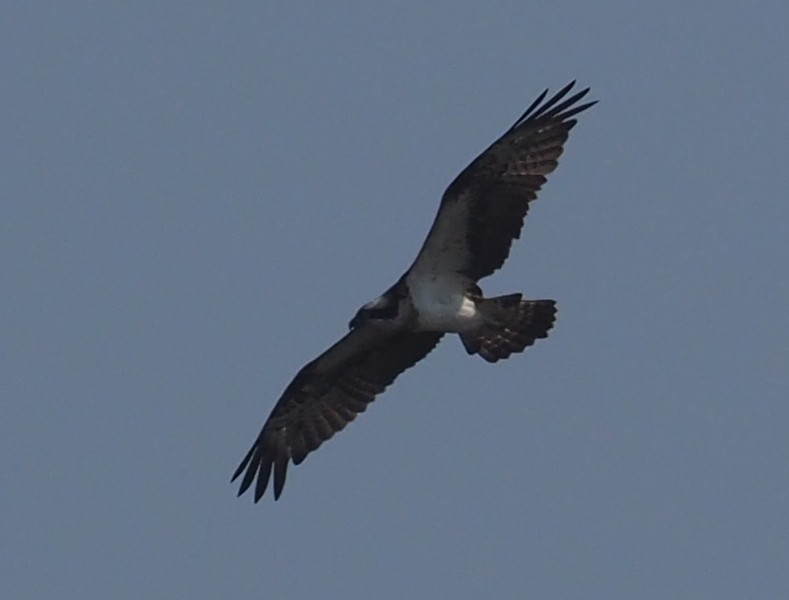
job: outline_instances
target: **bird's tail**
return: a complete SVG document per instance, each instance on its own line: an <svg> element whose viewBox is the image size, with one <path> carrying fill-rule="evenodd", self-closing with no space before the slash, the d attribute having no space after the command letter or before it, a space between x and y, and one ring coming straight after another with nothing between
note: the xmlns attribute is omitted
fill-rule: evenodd
<svg viewBox="0 0 789 600"><path fill-rule="evenodd" d="M460 333L462 343L469 354L478 354L485 360L492 363L507 358L513 353L519 353L539 339L546 338L555 321L556 303L552 300L523 300L520 293L479 300L478 309L485 315L487 323L477 330Z"/></svg>

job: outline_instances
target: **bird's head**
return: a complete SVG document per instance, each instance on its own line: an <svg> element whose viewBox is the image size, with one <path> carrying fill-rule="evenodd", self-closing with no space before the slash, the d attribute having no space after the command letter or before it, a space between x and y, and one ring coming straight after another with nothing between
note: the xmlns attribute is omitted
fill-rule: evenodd
<svg viewBox="0 0 789 600"><path fill-rule="evenodd" d="M365 304L359 309L354 317L349 324L349 329L352 330L370 321L390 321L396 317L398 313L398 303L397 298L390 294L385 294Z"/></svg>

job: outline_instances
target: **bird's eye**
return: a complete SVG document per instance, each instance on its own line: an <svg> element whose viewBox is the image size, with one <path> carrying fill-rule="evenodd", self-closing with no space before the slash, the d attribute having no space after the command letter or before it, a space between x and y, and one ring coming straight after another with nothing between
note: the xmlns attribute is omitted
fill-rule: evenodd
<svg viewBox="0 0 789 600"><path fill-rule="evenodd" d="M363 311L361 310L356 313L356 314L351 320L348 325L349 330L352 330L359 326L364 320Z"/></svg>

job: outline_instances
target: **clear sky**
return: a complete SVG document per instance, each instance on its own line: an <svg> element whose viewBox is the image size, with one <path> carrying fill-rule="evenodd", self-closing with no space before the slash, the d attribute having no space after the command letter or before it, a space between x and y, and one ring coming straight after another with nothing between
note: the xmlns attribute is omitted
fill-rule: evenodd
<svg viewBox="0 0 789 600"><path fill-rule="evenodd" d="M6 3L0 14L0 274L1 279L0 412L0 597L12 599L349 598L722 599L789 598L789 151L787 2L470 2L400 3L256 2L208 8L198 3ZM559 320L549 339L497 366L467 356L453 337L399 381L350 427L291 472L281 501L237 499L228 479L294 372L341 336L358 306L385 290L413 260L448 182L541 92L576 78L600 101L573 130L561 166L546 185L504 270L482 283L488 294L515 292L559 301Z"/></svg>

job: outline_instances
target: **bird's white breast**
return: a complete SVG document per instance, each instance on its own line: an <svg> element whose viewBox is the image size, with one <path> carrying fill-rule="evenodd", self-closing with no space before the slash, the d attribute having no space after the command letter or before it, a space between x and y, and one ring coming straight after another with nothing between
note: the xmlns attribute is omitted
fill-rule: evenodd
<svg viewBox="0 0 789 600"><path fill-rule="evenodd" d="M481 317L474 302L465 296L469 283L468 279L459 275L445 276L436 276L430 273L424 273L412 272L407 276L406 280L414 308L418 314L418 324L421 329L431 331L458 332L470 330L475 328L481 323Z"/></svg>

